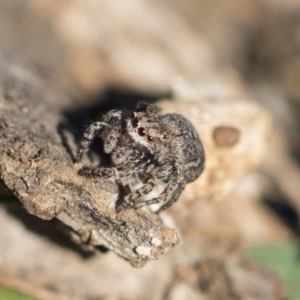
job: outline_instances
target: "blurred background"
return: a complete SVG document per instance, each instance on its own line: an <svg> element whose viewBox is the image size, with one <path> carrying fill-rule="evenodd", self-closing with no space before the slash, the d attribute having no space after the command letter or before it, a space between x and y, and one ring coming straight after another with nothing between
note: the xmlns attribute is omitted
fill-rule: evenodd
<svg viewBox="0 0 300 300"><path fill-rule="evenodd" d="M266 154L258 166L245 174L235 185L235 189L221 201L202 204L200 213L192 215L187 223L179 212L174 211L177 226L189 244L189 239L198 241L185 254L193 256L193 251L202 253L203 259L191 265L181 252L176 254L176 266L171 268L167 257L137 271L112 253L102 253L103 258L85 257L61 245L63 239L58 231L51 234L57 237L51 239L45 234L31 232L30 225L22 232L27 248L38 253L39 249L48 249L51 259L37 265L22 258L22 263L11 255L22 251L18 236L10 235L10 244L0 243L0 299L219 299L300 299L299 223L300 203L300 2L296 0L122 0L117 1L97 0L82 1L78 0L0 0L0 63L11 60L13 68L20 64L52 86L71 96L75 107L93 107L110 98L125 106L132 100L141 99L156 100L170 96L176 89L192 91L192 95L210 101L233 99L257 103L272 117L273 128L268 137ZM32 218L24 212L9 217L2 214L3 227L0 231L0 241L8 225L19 226L18 220ZM16 205L11 197L1 195L1 207ZM64 273L54 264L58 262L65 262L70 272ZM35 218L28 221L39 227L48 227ZM218 255L210 257L206 254L217 249ZM156 268L160 268L162 276L157 278ZM260 283L272 292L263 292ZM72 276L76 273L84 274L83 278ZM236 265L239 272L232 273ZM58 281L57 272L63 274ZM215 275L218 270L224 275Z"/></svg>

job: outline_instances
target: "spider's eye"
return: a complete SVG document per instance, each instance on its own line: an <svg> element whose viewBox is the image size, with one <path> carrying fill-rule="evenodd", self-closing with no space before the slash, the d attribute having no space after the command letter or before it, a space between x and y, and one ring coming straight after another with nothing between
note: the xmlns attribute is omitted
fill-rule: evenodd
<svg viewBox="0 0 300 300"><path fill-rule="evenodd" d="M133 118L132 123L132 125L135 129L138 125L139 121L137 118Z"/></svg>
<svg viewBox="0 0 300 300"><path fill-rule="evenodd" d="M141 137L142 136L146 135L146 131L145 128L141 127L139 128L138 129L138 133Z"/></svg>
<svg viewBox="0 0 300 300"><path fill-rule="evenodd" d="M149 141L153 141L153 138L150 136L148 136L148 139Z"/></svg>

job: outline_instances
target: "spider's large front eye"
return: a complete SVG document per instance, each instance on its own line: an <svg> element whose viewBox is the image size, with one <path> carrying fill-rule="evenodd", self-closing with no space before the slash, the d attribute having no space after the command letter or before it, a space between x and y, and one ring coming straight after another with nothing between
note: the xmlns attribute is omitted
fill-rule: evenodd
<svg viewBox="0 0 300 300"><path fill-rule="evenodd" d="M145 128L141 127L139 128L138 129L138 134L141 136L145 136L146 135L146 131Z"/></svg>

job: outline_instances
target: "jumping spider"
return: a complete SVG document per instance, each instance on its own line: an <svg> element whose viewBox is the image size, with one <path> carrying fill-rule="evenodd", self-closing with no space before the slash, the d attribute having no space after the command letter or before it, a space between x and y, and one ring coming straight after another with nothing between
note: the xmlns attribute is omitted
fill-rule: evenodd
<svg viewBox="0 0 300 300"><path fill-rule="evenodd" d="M152 104L140 102L130 118L123 118L121 111L113 110L104 115L102 121L92 123L85 131L78 150L76 161L80 161L84 153L88 151L92 141L97 135L103 140L104 152L111 155L112 167L92 167L80 169L79 174L85 176L99 176L104 178L115 179L127 178L135 174L145 185L126 196L123 202L116 209L117 213L125 209L132 208L136 209L146 205L157 203L164 203L158 211L161 211L169 207L178 199L186 184L195 180L199 177L204 168L205 157L203 147L199 137L193 125L183 116L176 114L161 115L158 107ZM142 200L143 196L151 192L158 183L166 183L166 187L157 199Z"/></svg>

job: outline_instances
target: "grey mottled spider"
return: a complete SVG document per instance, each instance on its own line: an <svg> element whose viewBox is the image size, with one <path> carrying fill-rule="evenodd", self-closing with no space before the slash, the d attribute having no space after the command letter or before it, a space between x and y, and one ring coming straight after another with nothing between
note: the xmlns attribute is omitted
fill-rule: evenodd
<svg viewBox="0 0 300 300"><path fill-rule="evenodd" d="M113 110L104 115L102 121L92 123L85 131L78 150L76 161L80 161L84 153L88 151L92 141L98 136L103 140L104 152L111 155L112 167L92 167L80 169L79 174L85 176L99 176L105 178L116 179L127 178L135 174L141 180L144 185L140 188L126 196L123 201L116 209L117 213L125 209L136 208L156 203L163 203L159 211L166 209L178 199L186 184L195 180L199 177L204 168L205 157L203 147L199 137L193 125L183 116L176 114L161 115L158 107L152 104L140 102L130 118L123 118L121 111ZM148 200L142 200L143 196L151 192L158 183L163 183L167 184L164 190L159 197Z"/></svg>

